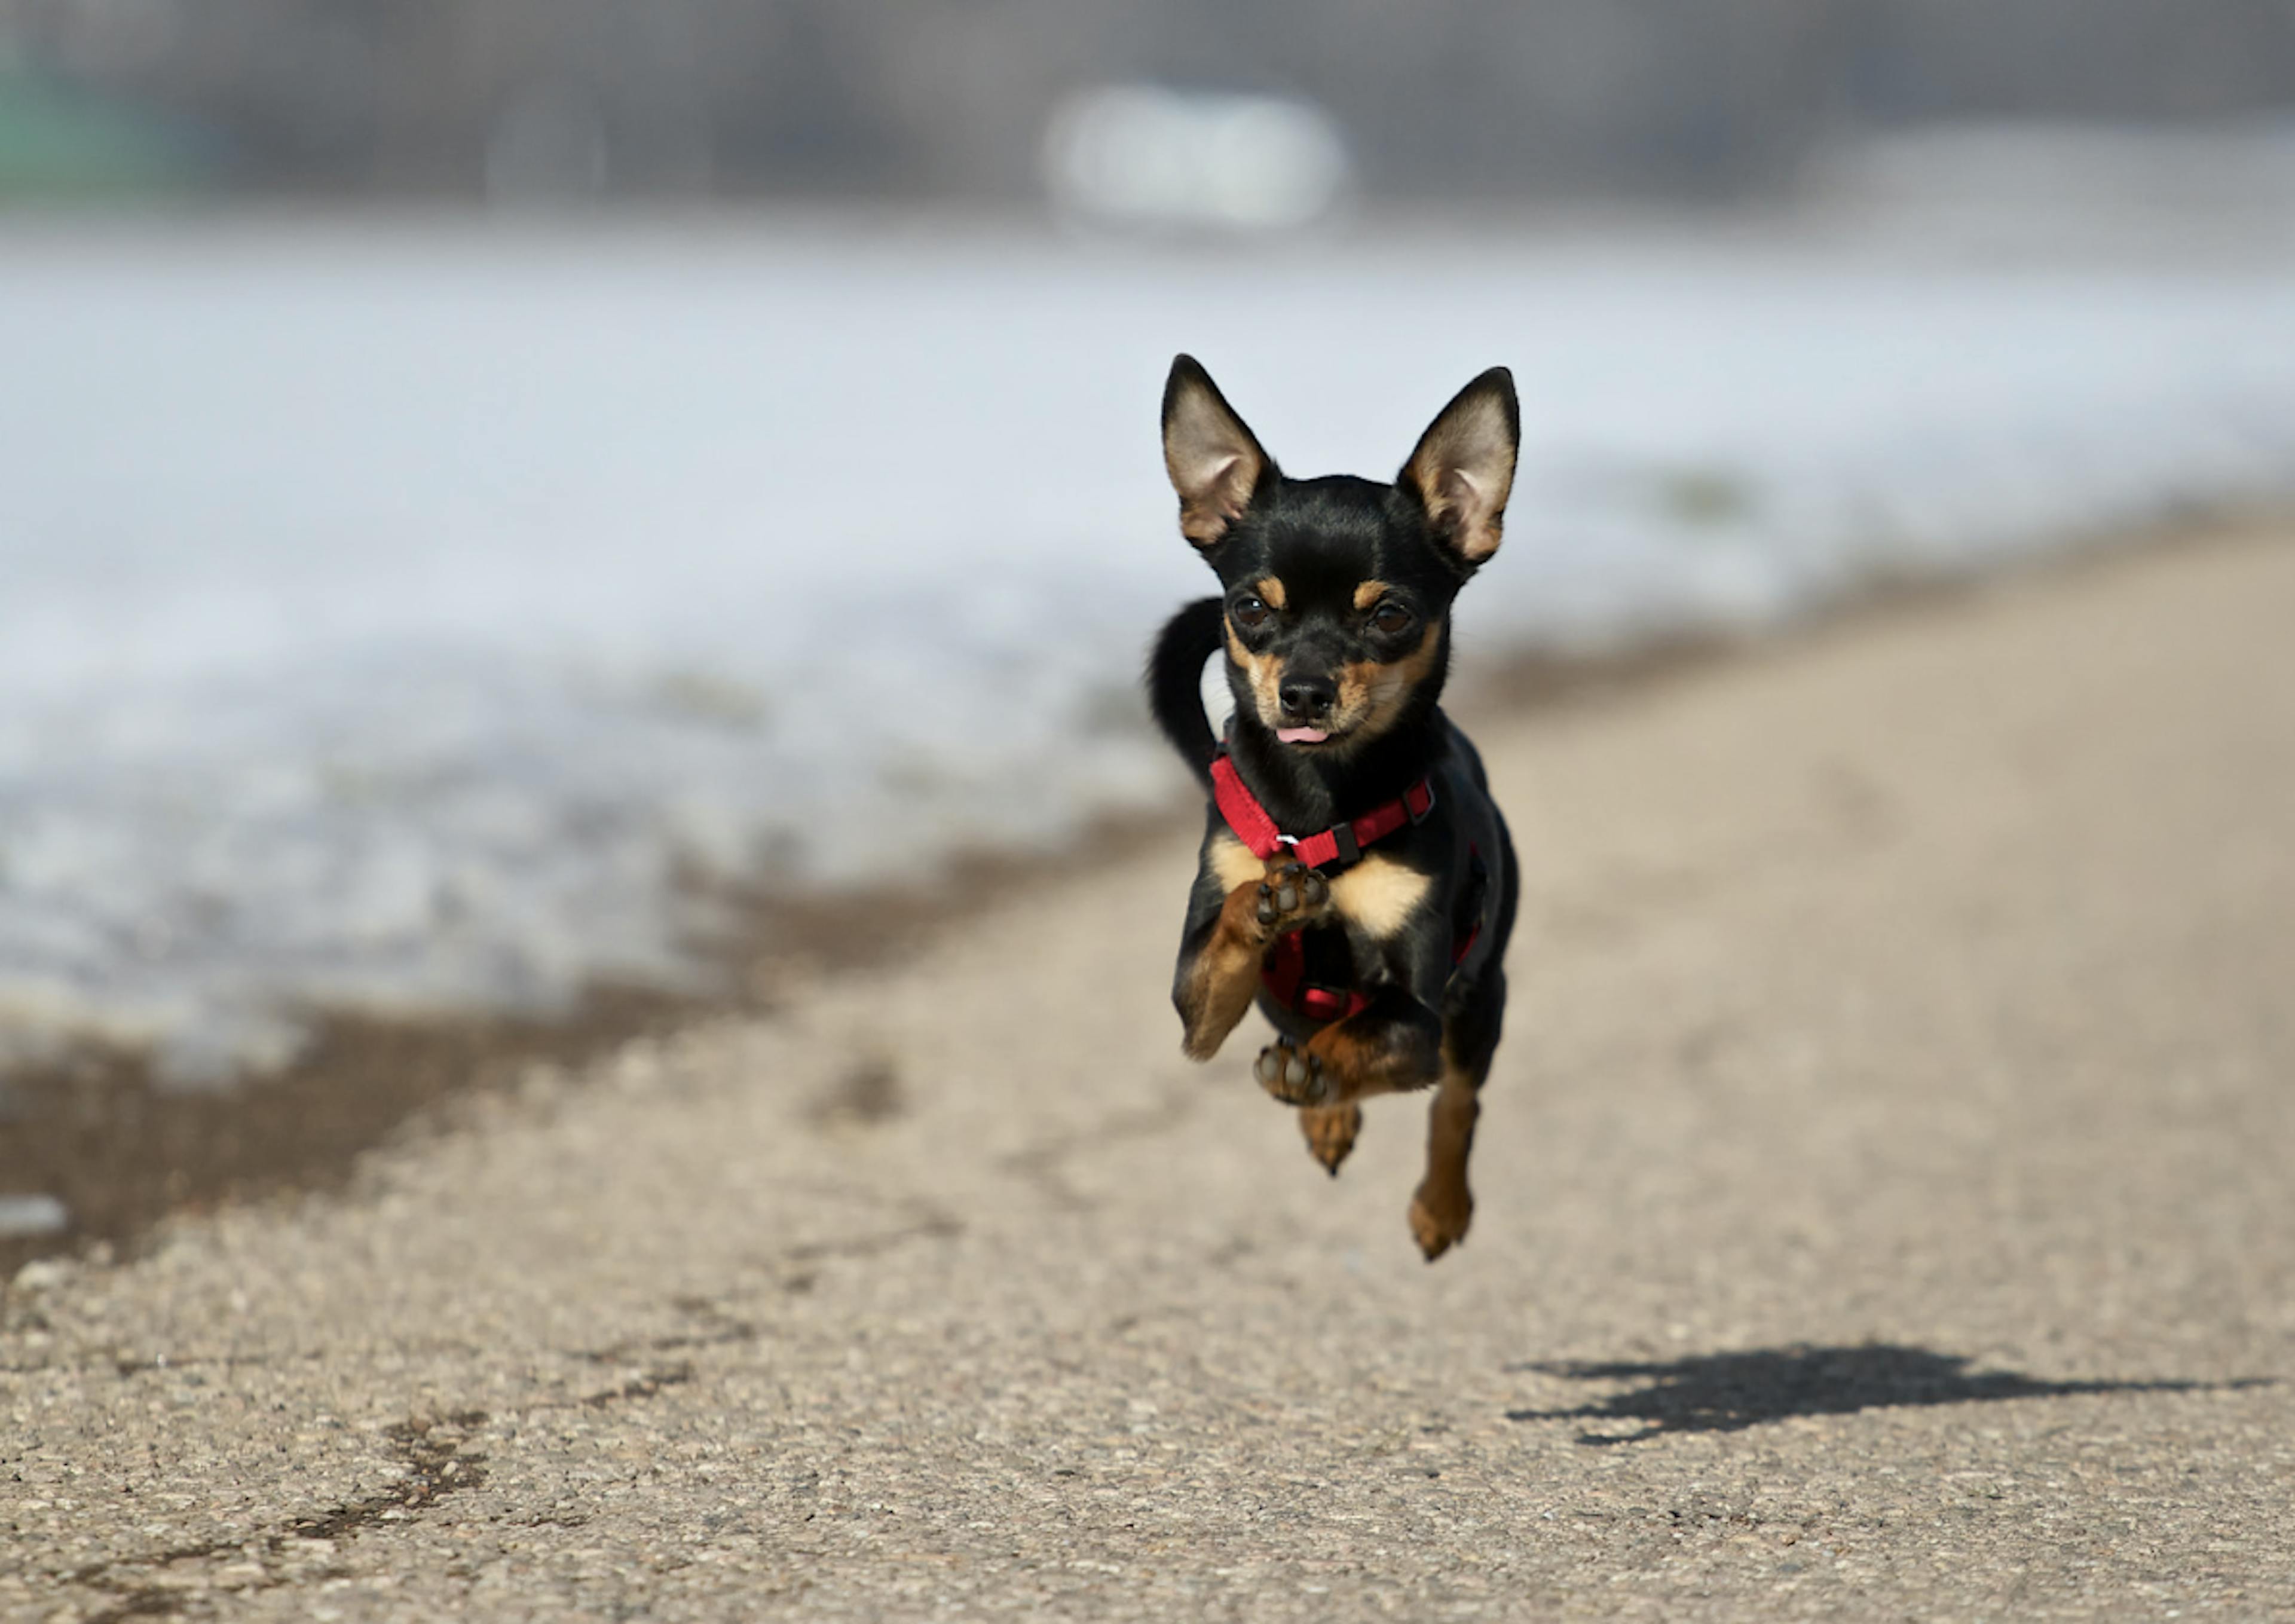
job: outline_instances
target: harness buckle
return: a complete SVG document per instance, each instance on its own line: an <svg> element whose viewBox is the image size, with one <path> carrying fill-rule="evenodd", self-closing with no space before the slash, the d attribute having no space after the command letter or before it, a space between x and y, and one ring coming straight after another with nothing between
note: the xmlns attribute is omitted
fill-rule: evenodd
<svg viewBox="0 0 2295 1624"><path fill-rule="evenodd" d="M1422 781L1425 802L1422 809L1412 807L1410 796L1407 791L1403 798L1403 806L1412 826L1419 825L1430 815L1436 803L1434 789L1430 778Z"/></svg>
<svg viewBox="0 0 2295 1624"><path fill-rule="evenodd" d="M1360 861L1361 852L1360 843L1351 823L1342 822L1332 827L1328 832L1333 837L1336 849L1336 860L1342 864L1351 866Z"/></svg>

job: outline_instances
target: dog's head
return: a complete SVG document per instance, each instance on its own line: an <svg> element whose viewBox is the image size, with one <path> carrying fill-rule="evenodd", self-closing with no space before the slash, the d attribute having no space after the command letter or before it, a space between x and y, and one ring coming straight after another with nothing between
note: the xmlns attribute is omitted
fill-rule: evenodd
<svg viewBox="0 0 2295 1624"><path fill-rule="evenodd" d="M1495 367L1471 381L1433 421L1392 485L1342 476L1298 480L1286 477L1198 363L1184 354L1174 361L1164 396L1163 432L1166 467L1180 501L1180 529L1220 576L1224 591L1229 672L1239 712L1254 715L1284 746L1338 753L1381 736L1433 705L1447 669L1449 608L1463 583L1498 550L1519 442L1519 408L1509 371Z"/></svg>

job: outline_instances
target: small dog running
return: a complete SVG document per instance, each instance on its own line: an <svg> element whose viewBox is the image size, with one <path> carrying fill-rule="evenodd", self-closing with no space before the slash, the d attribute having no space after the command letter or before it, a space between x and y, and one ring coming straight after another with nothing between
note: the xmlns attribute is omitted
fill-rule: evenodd
<svg viewBox="0 0 2295 1624"><path fill-rule="evenodd" d="M1519 444L1519 410L1509 371L1496 367L1476 378L1433 420L1392 486L1347 476L1286 478L1196 360L1183 354L1172 365L1161 412L1164 454L1184 534L1220 578L1222 592L1184 607L1158 636L1147 680L1156 722L1212 796L1172 989L1189 1057L1209 1060L1255 1000L1279 1035L1257 1057L1255 1077L1275 1099L1295 1107L1311 1154L1334 1176L1356 1143L1364 1097L1434 1087L1425 1172L1409 1210L1412 1235L1430 1262L1466 1236L1473 1212L1467 1168L1482 1087L1499 1040L1507 991L1502 964L1517 902L1514 853L1476 751L1438 706L1450 657L1450 611L1458 591L1497 551ZM1222 648L1236 712L1226 739L1213 737L1199 692L1205 662Z"/></svg>

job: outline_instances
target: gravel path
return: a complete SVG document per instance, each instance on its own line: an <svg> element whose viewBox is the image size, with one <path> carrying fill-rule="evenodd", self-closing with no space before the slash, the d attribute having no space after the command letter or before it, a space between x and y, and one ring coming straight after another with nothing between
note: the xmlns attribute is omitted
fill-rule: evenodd
<svg viewBox="0 0 2295 1624"><path fill-rule="evenodd" d="M0 1618L2028 1618L2295 1616L2295 539L2262 534L2146 553L1852 624L1681 679L1476 726L1528 871L1511 1033L1486 1098L1473 1236L1438 1266L1420 1262L1402 1221L1424 1130L1419 1101L1379 1100L1344 1178L1327 1180L1246 1074L1254 1022L1209 1069L1184 1063L1164 992L1193 841L1177 828L1017 898L901 967L821 982L770 1020L704 1026L573 1076L548 1070L368 1159L350 1191L176 1222L132 1265L31 1264L6 1294L0 1346Z"/></svg>

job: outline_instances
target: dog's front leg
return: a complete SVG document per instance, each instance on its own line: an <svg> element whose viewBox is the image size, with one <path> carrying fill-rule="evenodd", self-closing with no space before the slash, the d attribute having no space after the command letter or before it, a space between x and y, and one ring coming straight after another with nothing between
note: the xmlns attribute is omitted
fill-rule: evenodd
<svg viewBox="0 0 2295 1624"><path fill-rule="evenodd" d="M1183 1051L1197 1061L1211 1059L1252 1005L1269 945L1279 935L1316 922L1327 913L1330 892L1323 877L1293 861L1279 858L1267 865L1262 877L1219 893L1216 870L1207 868L1198 881L1198 900L1192 906L1174 980L1173 1001L1183 1021Z"/></svg>

